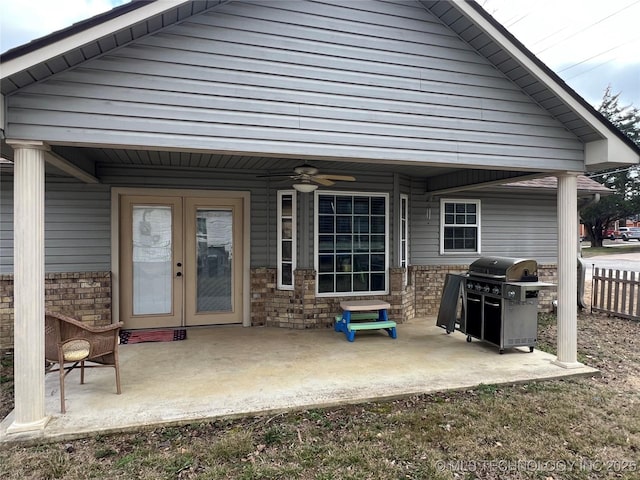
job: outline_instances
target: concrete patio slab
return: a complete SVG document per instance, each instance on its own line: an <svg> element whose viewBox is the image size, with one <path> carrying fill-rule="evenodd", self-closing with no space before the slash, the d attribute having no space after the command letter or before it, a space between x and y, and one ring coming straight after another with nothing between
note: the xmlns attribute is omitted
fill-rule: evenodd
<svg viewBox="0 0 640 480"><path fill-rule="evenodd" d="M343 334L328 330L290 330L262 327L243 328L238 326L190 329L186 341L120 345L122 395L115 394L115 376L112 369L91 369L86 372L85 385L79 385L79 371L72 372L66 379L66 414L60 414L58 374L52 373L46 376L46 410L51 419L43 431L7 435L13 413L0 424L0 442L29 441L54 441L168 424L180 424L229 416L264 413L315 407L323 407L454 389L463 389L483 384L514 383L571 376L598 374L597 370L586 366L569 370L553 365L554 356L537 350L530 354L528 348L508 350L500 356L496 347L476 341L467 344L466 336L458 332L448 335L429 318L398 325L398 337L395 341L382 331L358 332L355 342L349 343Z"/></svg>

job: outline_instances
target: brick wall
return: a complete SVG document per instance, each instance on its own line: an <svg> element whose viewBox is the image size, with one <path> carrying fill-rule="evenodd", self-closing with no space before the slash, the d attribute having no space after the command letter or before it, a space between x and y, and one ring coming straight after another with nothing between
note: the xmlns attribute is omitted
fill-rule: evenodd
<svg viewBox="0 0 640 480"><path fill-rule="evenodd" d="M95 326L111 324L111 272L83 272L81 273L48 273L45 277L45 306L47 310L62 312ZM13 305L13 275L0 275L0 350L13 349L13 328L14 324Z"/></svg>
<svg viewBox="0 0 640 480"><path fill-rule="evenodd" d="M411 266L409 272L415 292L414 297L414 302L415 316L418 317L437 315L439 308L441 295L445 279L447 274L457 274L464 273L468 270L468 266L450 265L430 266L422 265L420 266Z"/></svg>
<svg viewBox="0 0 640 480"><path fill-rule="evenodd" d="M254 326L260 325L299 329L310 328L327 328L333 325L334 317L341 312L340 301L348 297L315 297L315 270L295 270L294 290L277 290L276 269L258 268L251 270L252 295L251 300L251 319ZM400 323L405 322L416 317L436 316L439 309L442 290L446 275L465 273L469 266L410 266L408 272L405 286L404 268L391 268L389 274L390 294L375 297L391 304L389 312L390 318ZM551 301L557 297L555 289L540 290L539 311L551 311ZM557 283L557 273L555 265L538 265L540 280ZM349 300L368 299L372 296L348 296Z"/></svg>
<svg viewBox="0 0 640 480"><path fill-rule="evenodd" d="M260 287L260 292L252 291L251 307L252 311L252 325L261 325L300 329L311 328L324 328L332 326L333 318L339 310L339 299L316 298L315 291L315 271L308 269L298 269L295 273L293 290L277 290L277 269L257 268L251 270L251 284Z"/></svg>
<svg viewBox="0 0 640 480"><path fill-rule="evenodd" d="M543 289L539 291L539 300L538 311L551 312L553 308L552 305L553 300L557 299L557 288L552 288L548 289ZM538 276L540 281L552 283L558 285L557 266L552 264L538 264Z"/></svg>
<svg viewBox="0 0 640 480"><path fill-rule="evenodd" d="M251 270L252 297L251 301L252 315L251 313L252 325L261 325L300 329L313 328L328 328L333 326L335 316L341 313L339 303L346 297L316 297L316 288L315 271L311 269L297 269L294 278L294 290L278 290L276 280L276 269L257 268ZM392 304L389 314L400 322L413 317L413 308L407 308L407 304L412 305L411 290L406 291L402 290L403 274L404 270L400 268L390 269L391 294L376 297ZM349 300L370 299L372 296L349 296Z"/></svg>

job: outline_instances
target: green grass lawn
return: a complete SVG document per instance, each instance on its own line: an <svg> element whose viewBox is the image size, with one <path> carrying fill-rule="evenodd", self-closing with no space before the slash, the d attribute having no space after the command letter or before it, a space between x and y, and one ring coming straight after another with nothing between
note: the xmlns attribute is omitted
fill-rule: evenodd
<svg viewBox="0 0 640 480"><path fill-rule="evenodd" d="M581 250L584 258L589 258L594 256L631 253L640 253L640 242L626 242L622 245L613 247L608 246L598 247L590 247L584 248L584 244Z"/></svg>

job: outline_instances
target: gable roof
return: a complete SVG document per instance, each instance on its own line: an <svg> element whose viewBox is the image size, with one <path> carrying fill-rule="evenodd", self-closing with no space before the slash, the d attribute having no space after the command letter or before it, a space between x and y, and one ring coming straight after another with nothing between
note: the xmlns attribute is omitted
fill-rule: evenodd
<svg viewBox="0 0 640 480"><path fill-rule="evenodd" d="M538 104L548 111L585 144L585 163L593 169L611 167L615 165L640 163L640 148L574 91L478 4L473 0L415 0L433 14L500 71ZM135 40L234 0L206 0L195 2L180 0L162 0L158 1L140 0L126 4L11 50L0 56L3 65L1 83L2 94L6 95L130 43Z"/></svg>
<svg viewBox="0 0 640 480"><path fill-rule="evenodd" d="M204 0L195 2L182 0L135 0L93 17L5 52L0 57L2 65L1 82L1 94L7 95L22 88L128 44L137 39L157 32L167 27L193 16L229 2L231 0Z"/></svg>
<svg viewBox="0 0 640 480"><path fill-rule="evenodd" d="M5 62L25 55L39 49L65 39L79 32L81 32L121 16L129 12L142 7L152 2L154 0L136 0L116 7L108 11L76 23L70 26L11 49L5 52L0 55L0 61Z"/></svg>
<svg viewBox="0 0 640 480"><path fill-rule="evenodd" d="M604 140L617 140L635 152L625 158L621 163L639 163L640 148L569 86L474 0L423 0L421 2L470 45L491 62L535 101L549 112L585 143L593 142L594 146ZM599 158L606 156L610 162L617 162L610 156L623 155L612 146L600 144L606 151L596 153L586 148L587 164L598 166Z"/></svg>

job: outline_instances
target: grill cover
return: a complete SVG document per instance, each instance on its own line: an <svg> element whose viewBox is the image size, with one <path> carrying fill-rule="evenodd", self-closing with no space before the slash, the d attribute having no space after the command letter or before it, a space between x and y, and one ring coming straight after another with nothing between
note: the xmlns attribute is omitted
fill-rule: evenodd
<svg viewBox="0 0 640 480"><path fill-rule="evenodd" d="M534 281L538 281L537 270L537 262L532 259L522 259L506 257L482 257L470 264L469 271L469 275L484 277L509 282Z"/></svg>

